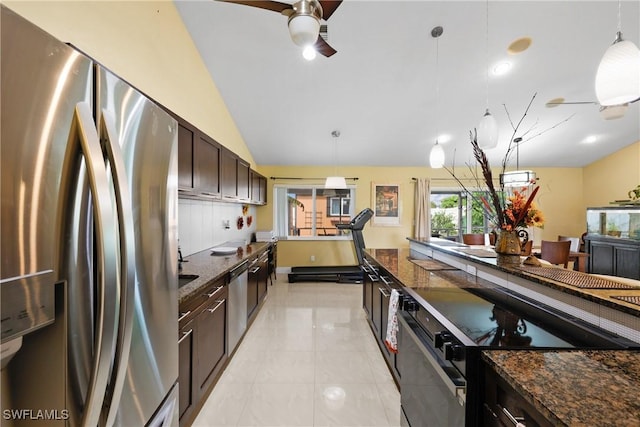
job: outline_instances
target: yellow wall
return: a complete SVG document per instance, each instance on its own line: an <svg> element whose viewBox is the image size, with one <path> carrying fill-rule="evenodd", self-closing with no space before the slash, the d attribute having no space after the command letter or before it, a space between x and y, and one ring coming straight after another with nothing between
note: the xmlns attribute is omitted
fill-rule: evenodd
<svg viewBox="0 0 640 427"><path fill-rule="evenodd" d="M242 138L176 9L172 1L10 1L3 0L3 4L58 38L75 46L166 108L176 113L255 166L254 160Z"/></svg>
<svg viewBox="0 0 640 427"><path fill-rule="evenodd" d="M340 174L349 177L357 177L355 211L358 212L367 207L372 207L371 193L372 183L383 184L399 184L401 193L401 225L397 227L373 226L370 221L362 231L367 248L391 248L408 246L407 236L411 236L414 204L413 198L415 189L412 177L428 177L432 179L432 189L460 189L458 185L445 170L434 170L427 167L358 167L340 166ZM580 236L586 228L585 213L585 205L583 199L583 168L535 168L539 181L540 189L536 198L539 206L545 215L546 223L544 229L534 229L532 237L538 245L541 240L556 240L558 235ZM352 264L356 263L351 242L287 241L281 241L278 246L279 254L278 262L281 267L304 265ZM267 176L300 177L323 177L336 172L330 167L315 167L261 166L261 172ZM268 206L258 208L258 229L273 229L273 206L270 202ZM300 181L268 180L268 200L273 201L273 184L296 184ZM461 168L455 171L458 176L462 177L469 174ZM348 253L352 255L340 262L341 257ZM315 263L310 262L311 254L316 257ZM324 181L303 181L318 184ZM334 252L340 253L337 257Z"/></svg>
<svg viewBox="0 0 640 427"><path fill-rule="evenodd" d="M597 161L584 168L584 203L585 207L594 207L607 206L612 200L618 200L629 199L627 192L640 184L640 141Z"/></svg>

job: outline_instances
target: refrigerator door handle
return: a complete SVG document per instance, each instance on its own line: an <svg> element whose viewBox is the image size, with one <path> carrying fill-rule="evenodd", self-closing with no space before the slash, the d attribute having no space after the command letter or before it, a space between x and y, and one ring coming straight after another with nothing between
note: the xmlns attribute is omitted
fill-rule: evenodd
<svg viewBox="0 0 640 427"><path fill-rule="evenodd" d="M103 109L100 118L100 133L103 137L102 141L113 180L120 238L120 308L117 339L113 370L113 377L110 383L111 390L106 394L110 397L110 401L105 403L108 408L106 425L113 425L117 414L125 378L131 342L133 323L135 280L135 243L132 206L125 166L114 118L112 113Z"/></svg>
<svg viewBox="0 0 640 427"><path fill-rule="evenodd" d="M104 160L90 106L87 102L81 102L76 105L64 162L66 168L76 168L83 154L92 198L95 228L95 247L98 255L95 260L98 274L98 282L95 321L94 354L90 369L90 374L81 422L81 426L95 426L100 424L102 405L105 396L113 355L116 345L119 305L117 283L117 273L118 269L116 236L109 230L116 230L116 221L113 212L108 180Z"/></svg>

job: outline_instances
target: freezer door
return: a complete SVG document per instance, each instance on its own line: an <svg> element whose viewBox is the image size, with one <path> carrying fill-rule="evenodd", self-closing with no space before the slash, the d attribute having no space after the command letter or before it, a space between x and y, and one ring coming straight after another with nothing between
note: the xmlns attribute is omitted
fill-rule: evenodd
<svg viewBox="0 0 640 427"><path fill-rule="evenodd" d="M135 262L135 287L132 337L121 399L117 406L116 425L131 426L146 425L168 395L178 376L178 344L176 339L178 327L177 258L177 122L161 108L126 83L105 69L98 67L96 81L98 98L96 115L101 139L106 139L105 130L101 123L112 122L123 154L131 201L134 228Z"/></svg>
<svg viewBox="0 0 640 427"><path fill-rule="evenodd" d="M61 176L66 144L77 103L91 100L91 63L88 59L14 13L3 5L1 23L1 96L2 113L0 142L1 202L0 219L3 228L0 237L1 266L0 271L2 326L2 342L36 329L53 321L54 281L60 280L58 266L59 221L57 215L65 213L58 210Z"/></svg>

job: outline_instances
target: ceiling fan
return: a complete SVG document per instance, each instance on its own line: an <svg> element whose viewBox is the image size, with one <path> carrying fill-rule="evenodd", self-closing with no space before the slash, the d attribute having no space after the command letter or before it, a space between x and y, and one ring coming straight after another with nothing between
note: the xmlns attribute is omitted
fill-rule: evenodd
<svg viewBox="0 0 640 427"><path fill-rule="evenodd" d="M330 57L337 52L320 35L320 20L328 20L329 18L341 4L342 0L301 0L291 4L274 1L242 0L218 0L224 2L240 4L278 12L288 17L288 25L291 38L295 44L303 47L312 46L319 53L326 57Z"/></svg>
<svg viewBox="0 0 640 427"><path fill-rule="evenodd" d="M598 105L601 116L606 120L612 120L620 118L624 116L628 108L630 103L637 102L640 98L634 100L623 104L618 105L602 106L599 102L595 101L588 101L568 102L564 100L561 96L560 98L555 98L549 101L545 104L547 108L553 108L559 105L568 105L591 104Z"/></svg>

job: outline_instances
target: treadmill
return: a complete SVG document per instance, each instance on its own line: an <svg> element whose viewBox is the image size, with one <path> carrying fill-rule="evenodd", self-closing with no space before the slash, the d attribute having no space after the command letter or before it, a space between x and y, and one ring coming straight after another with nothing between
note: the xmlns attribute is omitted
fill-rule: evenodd
<svg viewBox="0 0 640 427"><path fill-rule="evenodd" d="M365 246L362 231L365 225L375 213L369 208L365 208L352 219L349 223L343 224L337 224L335 227L341 230L351 230L352 239L359 265L329 266L308 266L292 267L288 277L289 283L308 281L323 281L343 283L362 283L363 279L363 273L361 266L363 263Z"/></svg>

